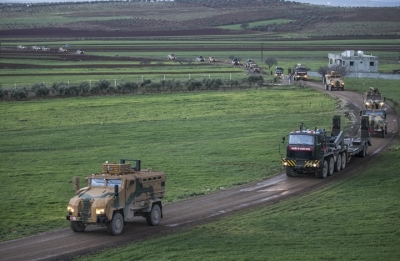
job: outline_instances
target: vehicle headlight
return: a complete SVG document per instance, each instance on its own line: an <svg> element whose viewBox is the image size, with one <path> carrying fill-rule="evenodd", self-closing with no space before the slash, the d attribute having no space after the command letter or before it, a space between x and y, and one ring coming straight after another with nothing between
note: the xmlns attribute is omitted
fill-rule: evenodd
<svg viewBox="0 0 400 261"><path fill-rule="evenodd" d="M104 208L98 208L97 210L96 208L96 213L97 215L104 214Z"/></svg>
<svg viewBox="0 0 400 261"><path fill-rule="evenodd" d="M68 206L67 209L68 213L73 213L74 212L74 208L70 206Z"/></svg>

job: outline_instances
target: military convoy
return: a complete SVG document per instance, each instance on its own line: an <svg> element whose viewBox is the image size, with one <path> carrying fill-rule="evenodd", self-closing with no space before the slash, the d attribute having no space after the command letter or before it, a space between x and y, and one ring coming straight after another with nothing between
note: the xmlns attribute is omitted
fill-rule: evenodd
<svg viewBox="0 0 400 261"><path fill-rule="evenodd" d="M325 129L303 129L303 124L300 125L300 129L290 132L286 149L286 156L281 158L281 165L285 167L287 177L294 177L298 173L314 173L317 178L325 179L327 176L331 176L335 172L345 169L346 165L354 154L363 157L367 156L368 146L372 146L369 129L369 121L367 116L361 116L361 136L354 138L345 138L343 133L340 129L340 116L333 116L332 133L328 133ZM282 141L284 144L286 136L284 136Z"/></svg>
<svg viewBox="0 0 400 261"><path fill-rule="evenodd" d="M344 89L344 82L339 72L333 71L328 71L323 77L323 82L325 86L325 90L329 90L330 91L335 90L339 90L343 91Z"/></svg>
<svg viewBox="0 0 400 261"><path fill-rule="evenodd" d="M125 222L134 221L134 217L145 217L148 225L155 226L159 224L163 214L161 201L165 195L166 175L162 172L147 170L141 170L141 161L137 160L121 159L119 163L111 163L107 162L103 164L101 173L93 174L87 177L87 186L83 188L79 189L79 182L78 178L74 178L74 183L76 194L68 203L66 219L70 222L71 229L75 232L83 232L88 225L95 225L107 227L107 232L112 235L118 235L122 233ZM132 167L130 162L135 162L135 166Z"/></svg>
<svg viewBox="0 0 400 261"><path fill-rule="evenodd" d="M374 135L378 135L383 138L387 135L388 121L387 123L386 111L384 110L380 110L366 109L368 110L364 110L360 111L360 116L364 116L368 117L370 128L370 133Z"/></svg>

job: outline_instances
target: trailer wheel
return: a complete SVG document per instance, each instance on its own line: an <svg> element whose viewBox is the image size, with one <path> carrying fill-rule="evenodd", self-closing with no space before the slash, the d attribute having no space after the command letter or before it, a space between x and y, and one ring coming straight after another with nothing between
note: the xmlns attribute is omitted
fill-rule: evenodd
<svg viewBox="0 0 400 261"><path fill-rule="evenodd" d="M363 157L365 157L367 154L368 145L366 144L365 144L362 151L359 152L358 156Z"/></svg>
<svg viewBox="0 0 400 261"><path fill-rule="evenodd" d="M328 176L332 176L334 171L335 165L334 159L333 156L331 157L329 157L329 165L328 172Z"/></svg>
<svg viewBox="0 0 400 261"><path fill-rule="evenodd" d="M338 154L337 159L335 163L334 171L337 172L339 172L341 170L342 164L342 154Z"/></svg>
<svg viewBox="0 0 400 261"><path fill-rule="evenodd" d="M154 204L151 211L147 213L146 214L146 221L149 226L155 226L159 224L161 219L161 210L159 206L160 205Z"/></svg>
<svg viewBox="0 0 400 261"><path fill-rule="evenodd" d="M386 135L384 128L382 131L381 137L384 138L385 138L385 133Z"/></svg>
<svg viewBox="0 0 400 261"><path fill-rule="evenodd" d="M86 227L84 223L80 221L72 221L70 222L70 226L72 230L72 231L77 232L82 232L84 231Z"/></svg>
<svg viewBox="0 0 400 261"><path fill-rule="evenodd" d="M108 223L107 228L107 232L111 235L117 236L118 235L122 233L124 225L124 221L122 216L121 213L117 212L118 213L115 213L111 221L111 222Z"/></svg>
<svg viewBox="0 0 400 261"><path fill-rule="evenodd" d="M328 171L328 167L329 169L328 163L326 159L323 160L323 165L322 169L316 171L316 174L315 174L317 178L325 179L327 177Z"/></svg>
<svg viewBox="0 0 400 261"><path fill-rule="evenodd" d="M347 160L347 154L348 153L345 152L341 153L341 162L342 166L341 167L342 170L345 169Z"/></svg>
<svg viewBox="0 0 400 261"><path fill-rule="evenodd" d="M286 167L286 175L289 177L294 177L295 176L294 169L293 167Z"/></svg>

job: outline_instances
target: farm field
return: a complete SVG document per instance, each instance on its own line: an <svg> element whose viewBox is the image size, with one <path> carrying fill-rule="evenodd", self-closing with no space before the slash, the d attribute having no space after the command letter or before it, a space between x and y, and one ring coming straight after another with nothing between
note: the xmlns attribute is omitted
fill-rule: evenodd
<svg viewBox="0 0 400 261"><path fill-rule="evenodd" d="M130 3L126 2L36 5L29 9L20 5L10 6L0 4L0 90L31 87L36 84L44 84L49 87L56 83L78 84L108 81L115 85L130 81L140 83L146 80L157 82L220 79L237 81L240 85L224 91L201 91L111 96L100 96L0 102L0 131L5 138L0 140L0 179L2 186L0 196L5 199L7 210L1 213L2 227L0 242L67 227L65 219L67 201L73 194L72 176L79 175L83 186L85 176L99 171L104 160L115 161L125 157L141 158L143 167L165 171L168 177L166 204L207 194L276 175L281 171L278 147L282 137L302 121L307 124L329 127L333 114L344 114L344 108L335 100L304 85L248 86L244 80L252 75L242 66L233 67L230 62L234 57L244 62L251 58L264 67L262 75L264 82L273 83L274 79L265 63L265 58L274 57L285 71L298 62L312 69L327 65L329 53L338 53L347 50L359 50L378 56L380 72L388 74L399 68L400 20L397 8L345 8L305 5L293 2L277 2L261 1L257 9L245 1L179 1L172 3ZM299 260L397 260L399 254L399 179L397 174L400 142L398 137L391 149L370 168L319 191L247 213L237 213L219 221L195 227L185 232L144 241L77 260L124 260L134 256L142 260L266 260L290 260L294 257ZM387 102L400 113L398 102L400 98L399 81L345 78L346 90L363 93L370 87L377 87L387 98ZM50 51L32 51L32 45L51 47ZM166 56L172 52L180 58L179 62L168 61ZM199 54L207 59L203 64L194 61ZM208 56L215 56L220 62L207 63ZM347 117L341 117L347 129L351 123ZM17 51L17 45L25 45L27 49ZM77 49L83 49L86 54L76 54ZM57 52L62 45L68 52ZM244 30L241 26L244 22L250 25Z"/></svg>

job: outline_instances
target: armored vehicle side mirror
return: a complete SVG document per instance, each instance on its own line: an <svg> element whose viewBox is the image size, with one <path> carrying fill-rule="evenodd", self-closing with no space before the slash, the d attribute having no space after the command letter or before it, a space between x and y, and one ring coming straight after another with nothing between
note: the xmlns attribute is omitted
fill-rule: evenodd
<svg viewBox="0 0 400 261"><path fill-rule="evenodd" d="M361 112L360 110L359 115L362 116L362 111Z"/></svg>
<svg viewBox="0 0 400 261"><path fill-rule="evenodd" d="M285 136L283 136L282 139L282 143L286 142L285 141Z"/></svg>
<svg viewBox="0 0 400 261"><path fill-rule="evenodd" d="M118 197L118 193L119 187L116 183L116 185L114 185L114 196L117 197Z"/></svg>
<svg viewBox="0 0 400 261"><path fill-rule="evenodd" d="M386 101L386 97L385 98L384 96L383 101Z"/></svg>

